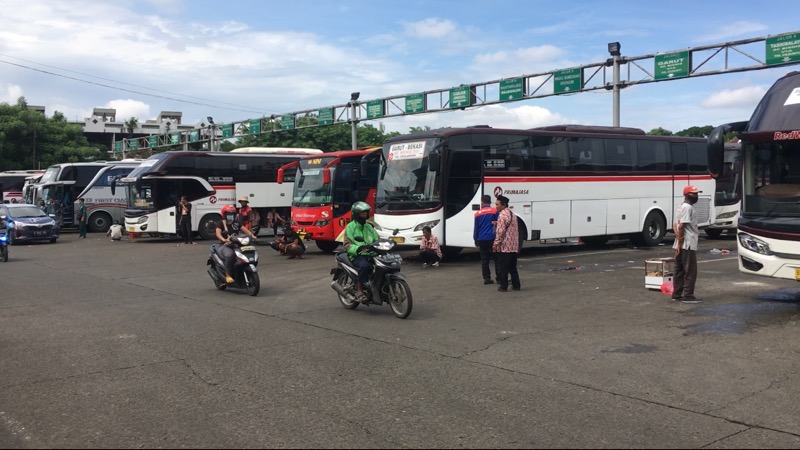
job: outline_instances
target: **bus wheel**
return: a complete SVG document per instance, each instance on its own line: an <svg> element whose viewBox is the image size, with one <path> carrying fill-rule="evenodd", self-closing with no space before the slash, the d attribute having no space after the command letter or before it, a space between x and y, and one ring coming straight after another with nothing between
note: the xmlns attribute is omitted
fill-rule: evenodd
<svg viewBox="0 0 800 450"><path fill-rule="evenodd" d="M335 241L327 241L315 240L317 247L322 251L326 253L333 253L339 246L339 242Z"/></svg>
<svg viewBox="0 0 800 450"><path fill-rule="evenodd" d="M651 211L646 217L644 223L642 232L634 236L632 240L635 245L651 247L657 246L663 239L666 233L666 222L663 216L657 211Z"/></svg>
<svg viewBox="0 0 800 450"><path fill-rule="evenodd" d="M198 229L198 233L201 238L205 240L214 240L215 238L216 223L221 220L221 216L217 214L210 214L203 217L200 222Z"/></svg>
<svg viewBox="0 0 800 450"><path fill-rule="evenodd" d="M88 228L90 232L98 233L102 232L103 233L107 232L110 227L111 223L111 219L110 215L104 212L98 212L91 215L88 222Z"/></svg>
<svg viewBox="0 0 800 450"><path fill-rule="evenodd" d="M721 235L723 231L722 229L711 229L707 228L706 230L705 228L705 234L709 237L715 239L719 238Z"/></svg>

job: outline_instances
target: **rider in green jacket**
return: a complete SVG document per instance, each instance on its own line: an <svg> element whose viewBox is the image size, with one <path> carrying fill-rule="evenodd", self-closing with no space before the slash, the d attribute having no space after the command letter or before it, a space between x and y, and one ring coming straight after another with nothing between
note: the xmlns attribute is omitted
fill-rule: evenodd
<svg viewBox="0 0 800 450"><path fill-rule="evenodd" d="M345 231L344 246L348 254L350 260L358 271L358 282L356 288L356 301L364 301L366 297L363 291L366 284L372 271L372 264L371 260L374 255L369 250L370 245L379 239L377 233L372 225L367 222L370 210L370 206L366 202L358 201L352 207L352 220L347 226Z"/></svg>

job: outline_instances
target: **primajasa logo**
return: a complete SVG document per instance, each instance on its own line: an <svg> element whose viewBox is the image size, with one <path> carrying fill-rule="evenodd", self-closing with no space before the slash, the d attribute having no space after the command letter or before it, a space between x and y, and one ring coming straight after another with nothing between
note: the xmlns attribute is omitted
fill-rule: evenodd
<svg viewBox="0 0 800 450"><path fill-rule="evenodd" d="M529 189L514 189L504 190L499 186L494 187L494 197L498 197L502 195L525 195L529 193Z"/></svg>

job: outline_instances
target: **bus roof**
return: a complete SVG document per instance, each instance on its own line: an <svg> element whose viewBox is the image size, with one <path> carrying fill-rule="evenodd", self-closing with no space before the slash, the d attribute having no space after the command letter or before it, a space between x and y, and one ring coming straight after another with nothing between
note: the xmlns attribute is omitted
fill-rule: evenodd
<svg viewBox="0 0 800 450"><path fill-rule="evenodd" d="M645 139L661 139L665 138L690 141L703 138L692 138L674 135L670 136L661 136L647 135L642 129L627 127L594 126L578 125L555 125L526 129L495 128L485 125L455 128L443 128L406 134L387 139L386 144L401 141L407 141L414 138L424 139L431 138L448 138L453 136L469 134L511 134L526 135L537 134L553 136L559 133L568 133L572 135L594 136L601 135L609 135L640 136Z"/></svg>
<svg viewBox="0 0 800 450"><path fill-rule="evenodd" d="M265 154L263 153L286 154L316 154L323 153L321 149L303 148L279 147L242 147L230 151L230 153L258 153Z"/></svg>
<svg viewBox="0 0 800 450"><path fill-rule="evenodd" d="M374 151L383 148L380 146L364 146L366 147L361 147L354 150L342 150L330 152L325 152L321 155L316 154L304 156L301 160L317 158L322 157L328 158L329 157L340 157L361 156L365 155Z"/></svg>
<svg viewBox="0 0 800 450"><path fill-rule="evenodd" d="M754 111L745 130L742 134L742 138L748 135L750 141L754 138L758 139L773 140L772 132L781 131L791 131L800 129L800 78L800 72L794 71L777 80L764 96ZM762 134L761 136L752 136Z"/></svg>

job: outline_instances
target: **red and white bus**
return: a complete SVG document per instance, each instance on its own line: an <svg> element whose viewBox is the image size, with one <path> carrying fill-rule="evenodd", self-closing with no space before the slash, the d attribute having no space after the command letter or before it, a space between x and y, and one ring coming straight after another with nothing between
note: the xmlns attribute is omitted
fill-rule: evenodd
<svg viewBox="0 0 800 450"><path fill-rule="evenodd" d="M724 173L725 155L724 134L736 130L741 143L742 160L742 201L737 226L739 268L743 273L800 281L800 72L791 72L776 81L759 103L749 121L722 125L714 129L709 137L708 148L710 166L713 173Z"/></svg>
<svg viewBox="0 0 800 450"><path fill-rule="evenodd" d="M10 170L8 171L0 172L0 192L3 196L0 199L3 203L25 203L23 196L23 188L27 179L41 176L45 170Z"/></svg>
<svg viewBox="0 0 800 450"><path fill-rule="evenodd" d="M449 253L474 246L473 235L474 212L480 207L481 194L507 196L517 217L521 238L528 241L557 240L579 238L588 243L604 243L613 236L626 236L640 245L653 246L660 243L673 222L674 212L683 200L682 187L693 183L703 191L696 207L701 227L713 221L715 182L708 172L706 143L704 139L675 136L652 136L633 128L562 125L525 130L498 129L485 126L441 129L399 136L387 140L383 146L377 191L375 221L378 234L406 245L419 245L423 227L429 226Z"/></svg>
<svg viewBox="0 0 800 450"><path fill-rule="evenodd" d="M213 239L216 221L221 219L219 212L223 205L235 205L240 197L247 196L251 207L264 218L269 208L281 208L288 211L291 205L292 183L277 184L277 173L279 168L304 156L323 153L318 149L292 148L270 148L248 147L226 152L180 151L155 154L143 162L125 178L121 180L127 192L128 207L125 212L125 226L128 232L154 235L177 234L177 203L183 195L193 204L192 217L192 230L198 232L203 239Z"/></svg>
<svg viewBox="0 0 800 450"><path fill-rule="evenodd" d="M311 155L282 167L278 174L278 183L283 183L283 172L293 168L297 170L295 177L291 215L291 222L301 236L315 241L319 249L325 252L333 252L343 241L345 228L351 220L351 206L358 201L364 201L374 208L379 160L379 147L368 147L362 149L346 151L330 152L319 155Z"/></svg>

